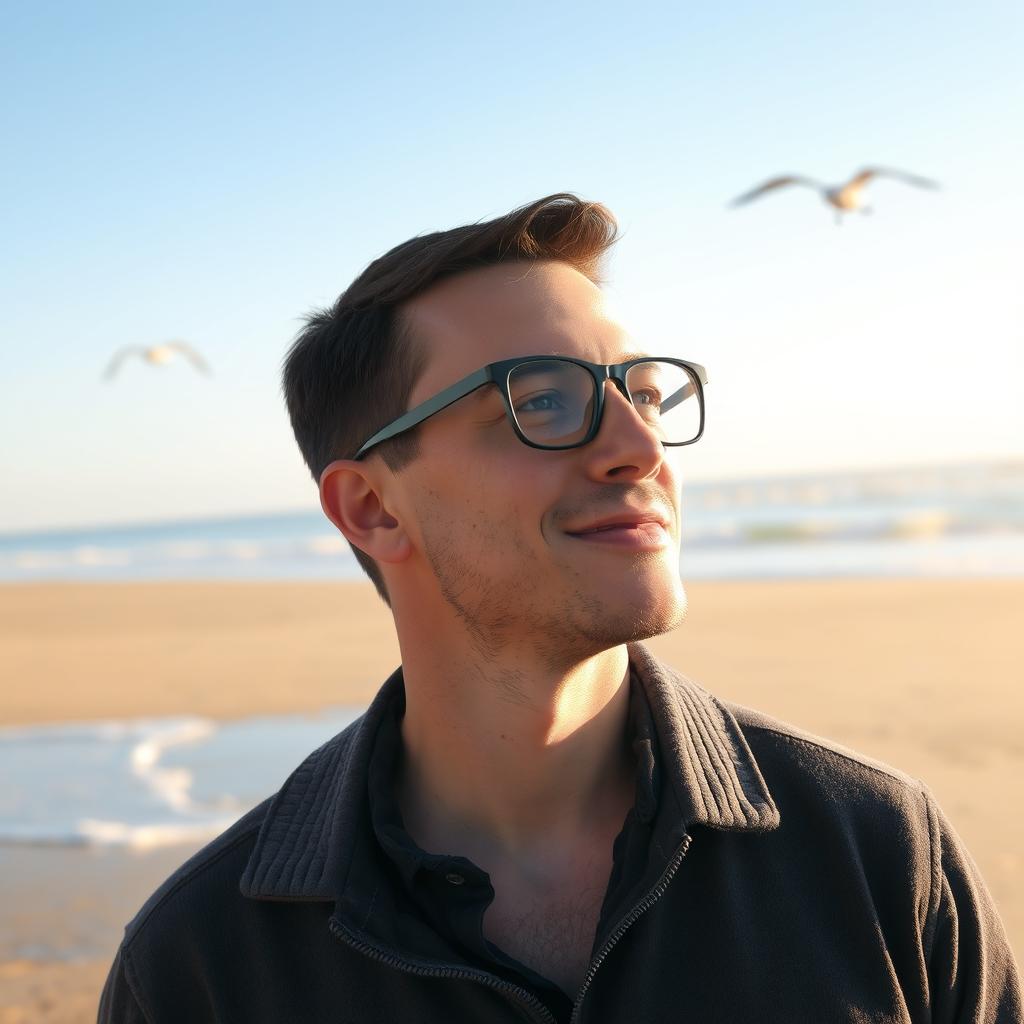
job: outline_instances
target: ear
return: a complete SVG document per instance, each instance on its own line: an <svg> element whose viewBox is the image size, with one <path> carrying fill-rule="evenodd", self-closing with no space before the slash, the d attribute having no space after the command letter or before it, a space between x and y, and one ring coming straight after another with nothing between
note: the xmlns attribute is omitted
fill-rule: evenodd
<svg viewBox="0 0 1024 1024"><path fill-rule="evenodd" d="M321 505L326 515L349 541L377 561L394 563L403 561L411 551L410 541L400 522L388 511L381 497L381 482L375 469L360 461L348 460L337 460L326 466L321 475L319 485Z"/></svg>

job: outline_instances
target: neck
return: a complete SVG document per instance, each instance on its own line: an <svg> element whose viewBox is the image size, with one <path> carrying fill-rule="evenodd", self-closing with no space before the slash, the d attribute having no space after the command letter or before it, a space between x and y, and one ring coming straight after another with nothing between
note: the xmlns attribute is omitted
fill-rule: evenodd
<svg viewBox="0 0 1024 1024"><path fill-rule="evenodd" d="M620 646L565 664L552 664L549 652L509 645L484 657L473 647L463 647L458 655L436 641L411 651L402 645L407 710L401 726L405 754L398 795L408 829L425 848L437 852L464 851L482 857L521 857L540 846L577 843L618 830L633 799L633 763L627 735L629 676L627 648Z"/></svg>

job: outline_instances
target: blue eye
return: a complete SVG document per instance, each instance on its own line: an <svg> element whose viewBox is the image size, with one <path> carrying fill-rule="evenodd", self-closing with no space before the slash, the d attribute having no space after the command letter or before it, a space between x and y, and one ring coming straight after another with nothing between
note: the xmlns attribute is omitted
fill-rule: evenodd
<svg viewBox="0 0 1024 1024"><path fill-rule="evenodd" d="M517 413L540 412L549 412L564 409L564 404L561 400L561 393L557 391L548 391L533 396L517 405L516 409Z"/></svg>
<svg viewBox="0 0 1024 1024"><path fill-rule="evenodd" d="M631 395L634 406L639 405L644 405L657 407L661 407L661 395L659 391L649 389L641 391L634 391Z"/></svg>

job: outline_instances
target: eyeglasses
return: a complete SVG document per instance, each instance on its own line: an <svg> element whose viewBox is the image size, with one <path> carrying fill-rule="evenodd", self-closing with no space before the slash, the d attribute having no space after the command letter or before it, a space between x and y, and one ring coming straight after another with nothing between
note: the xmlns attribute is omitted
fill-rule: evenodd
<svg viewBox="0 0 1024 1024"><path fill-rule="evenodd" d="M604 408L605 382L610 379L666 447L692 444L701 437L704 425L704 385L708 382L705 368L698 364L673 358L641 357L619 364L596 364L568 357L530 356L490 363L413 408L368 439L353 457L358 460L377 445L411 429L486 384L496 385L503 399L506 414L518 438L529 447L547 450L564 450L587 445L598 433Z"/></svg>

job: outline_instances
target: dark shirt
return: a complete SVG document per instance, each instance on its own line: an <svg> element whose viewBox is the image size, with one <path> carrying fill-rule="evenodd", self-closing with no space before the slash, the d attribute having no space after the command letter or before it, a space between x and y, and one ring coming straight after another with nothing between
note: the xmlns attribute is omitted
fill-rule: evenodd
<svg viewBox="0 0 1024 1024"><path fill-rule="evenodd" d="M373 827L380 847L395 869L396 878L428 923L479 967L535 993L562 1022L570 1021L575 993L566 993L561 987L488 941L483 933L483 918L495 895L488 873L466 858L455 854L430 853L422 849L406 831L395 793L403 756L400 727L406 704L402 690L380 723L369 766L368 784ZM636 765L636 798L613 845L613 864L596 934L606 931L607 917L626 897L627 881L641 874L647 861L652 827L658 804L657 744L653 720L643 690L631 672L628 727Z"/></svg>

